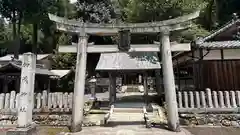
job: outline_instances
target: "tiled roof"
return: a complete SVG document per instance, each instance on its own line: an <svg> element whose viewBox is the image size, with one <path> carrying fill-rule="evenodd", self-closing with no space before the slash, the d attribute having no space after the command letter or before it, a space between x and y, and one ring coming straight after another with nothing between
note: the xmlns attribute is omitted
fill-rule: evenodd
<svg viewBox="0 0 240 135"><path fill-rule="evenodd" d="M17 69L20 70L21 70L21 65L18 64L20 63L14 62L8 62L10 63L1 66L0 68L0 72L5 72L3 71L9 68L13 68L12 67ZM53 72L49 71L51 70L40 68L36 68L36 74L44 75L55 76L59 76Z"/></svg>
<svg viewBox="0 0 240 135"><path fill-rule="evenodd" d="M51 70L51 72L60 78L64 77L65 76L71 72L73 70Z"/></svg>
<svg viewBox="0 0 240 135"><path fill-rule="evenodd" d="M157 53L153 52L134 52L128 53L122 52L120 53L102 53L100 57L99 61L97 65L96 70L150 70L159 69L161 68L160 63L158 58Z"/></svg>
<svg viewBox="0 0 240 135"><path fill-rule="evenodd" d="M197 44L196 47L198 48L213 49L231 49L240 48L240 41L236 40L232 41L218 41L208 42L204 42L200 44Z"/></svg>
<svg viewBox="0 0 240 135"><path fill-rule="evenodd" d="M228 22L228 23L224 25L220 28L215 31L211 32L211 34L201 39L203 42L204 42L219 34L224 31L231 27L233 25L240 22L240 19L235 19L237 20L232 20Z"/></svg>
<svg viewBox="0 0 240 135"><path fill-rule="evenodd" d="M11 61L14 55L10 54L7 55L2 57L0 57L0 61ZM37 54L37 60L41 60L49 56L51 54ZM24 55L19 55L19 60L22 60L22 56Z"/></svg>

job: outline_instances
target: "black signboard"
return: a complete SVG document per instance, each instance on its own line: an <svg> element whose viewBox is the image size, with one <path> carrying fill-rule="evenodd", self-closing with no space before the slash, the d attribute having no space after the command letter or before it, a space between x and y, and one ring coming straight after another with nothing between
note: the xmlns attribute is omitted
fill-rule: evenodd
<svg viewBox="0 0 240 135"><path fill-rule="evenodd" d="M130 48L130 40L131 42L130 30L123 30L119 31L119 38L118 47L120 51L128 51Z"/></svg>

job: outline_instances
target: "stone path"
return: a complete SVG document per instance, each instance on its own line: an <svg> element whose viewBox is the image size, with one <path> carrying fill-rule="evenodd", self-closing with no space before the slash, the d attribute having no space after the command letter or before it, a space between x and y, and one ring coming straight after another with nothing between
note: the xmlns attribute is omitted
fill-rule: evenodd
<svg viewBox="0 0 240 135"><path fill-rule="evenodd" d="M59 135L190 135L192 134L185 129L181 129L181 132L176 133L174 132L169 131L164 129L158 128L154 128L148 129L146 128L142 125L129 125L125 126L109 127L89 127L83 128L82 132L74 133L68 134L70 133L62 133Z"/></svg>

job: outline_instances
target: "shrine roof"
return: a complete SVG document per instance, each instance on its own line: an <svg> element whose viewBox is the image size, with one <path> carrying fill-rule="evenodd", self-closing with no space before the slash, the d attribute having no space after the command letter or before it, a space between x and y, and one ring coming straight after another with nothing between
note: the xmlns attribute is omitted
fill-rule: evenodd
<svg viewBox="0 0 240 135"><path fill-rule="evenodd" d="M0 56L0 61L11 61L13 59L14 55L12 54L8 54L8 55L1 57ZM50 54L37 54L37 60L41 60L48 57ZM19 60L22 60L23 56L24 55L19 55Z"/></svg>
<svg viewBox="0 0 240 135"><path fill-rule="evenodd" d="M196 41L203 42L207 41L209 40L222 33L223 33L232 27L235 26L234 30L235 29L237 29L240 27L236 27L239 25L240 21L240 19L233 19L231 20L227 23L221 27L214 31L213 31L208 35L203 38L201 38L198 40Z"/></svg>
<svg viewBox="0 0 240 135"><path fill-rule="evenodd" d="M51 72L57 76L59 78L61 78L65 76L71 72L73 70L51 70Z"/></svg>
<svg viewBox="0 0 240 135"><path fill-rule="evenodd" d="M9 69L16 69L20 71L21 71L21 67L22 68L20 64L21 63L16 62L12 61L14 62L8 62L10 63L1 66L0 68L0 72L3 72ZM49 70L48 69L36 68L36 74L45 75L54 76L58 76Z"/></svg>
<svg viewBox="0 0 240 135"><path fill-rule="evenodd" d="M103 70L107 71L109 70L113 71L120 70L151 70L160 69L161 67L158 56L156 52L131 52L129 53L125 52L121 52L119 53L101 53L101 55L98 63L96 67L96 70Z"/></svg>
<svg viewBox="0 0 240 135"><path fill-rule="evenodd" d="M239 50L240 46L240 41L236 40L232 40L234 41L218 41L208 42L204 42L200 44L198 44L195 46L199 48L210 49L234 49L238 48Z"/></svg>

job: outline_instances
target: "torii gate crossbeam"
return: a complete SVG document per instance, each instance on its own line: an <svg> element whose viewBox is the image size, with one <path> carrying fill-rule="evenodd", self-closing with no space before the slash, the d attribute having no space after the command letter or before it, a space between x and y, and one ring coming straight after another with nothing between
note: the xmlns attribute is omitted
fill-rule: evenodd
<svg viewBox="0 0 240 135"><path fill-rule="evenodd" d="M120 52L117 45L87 45L87 53L111 53ZM150 44L140 45L142 44L131 45L129 50L127 51L130 52L160 52L160 46L159 48L160 43L158 41L158 44ZM191 49L190 43L183 43L181 44L171 44L171 51L173 52L190 51ZM60 45L58 51L58 52L63 53L77 53L77 44L75 45L67 45L69 46L64 45Z"/></svg>

